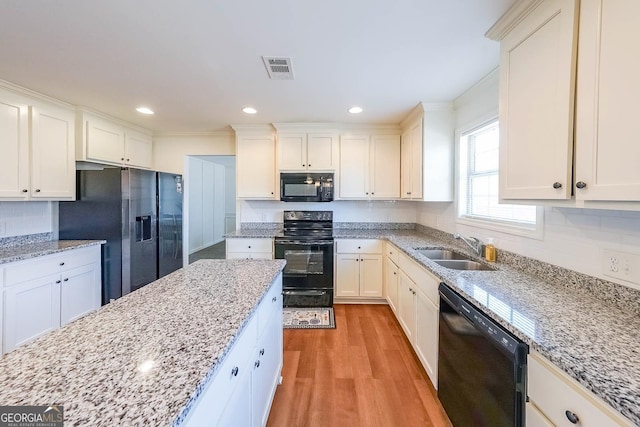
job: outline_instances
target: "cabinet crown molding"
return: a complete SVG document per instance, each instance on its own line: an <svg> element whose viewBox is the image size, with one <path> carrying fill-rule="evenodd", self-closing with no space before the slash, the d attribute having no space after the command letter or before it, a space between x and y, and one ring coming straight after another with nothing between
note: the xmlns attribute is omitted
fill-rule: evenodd
<svg viewBox="0 0 640 427"><path fill-rule="evenodd" d="M485 34L485 37L495 41L500 41L529 14L540 4L544 1L542 0L520 0L507 10L493 25Z"/></svg>
<svg viewBox="0 0 640 427"><path fill-rule="evenodd" d="M299 123L272 123L272 126L279 132L295 132L302 133L311 131L314 132L324 132L339 133L339 125L335 123L305 123L301 122Z"/></svg>
<svg viewBox="0 0 640 427"><path fill-rule="evenodd" d="M73 105L52 97L43 94L18 85L12 83L4 80L0 79L0 89L8 90L15 93L19 95L27 96L27 97L53 104L72 110L74 107Z"/></svg>
<svg viewBox="0 0 640 427"><path fill-rule="evenodd" d="M423 117L421 116L427 111L453 111L453 102L432 103L428 103L420 102L413 109L400 123L400 127L403 131L416 120Z"/></svg>
<svg viewBox="0 0 640 427"><path fill-rule="evenodd" d="M274 127L270 124L230 124L231 128L235 131L236 134L240 133L245 134L257 134L274 133Z"/></svg>
<svg viewBox="0 0 640 427"><path fill-rule="evenodd" d="M151 136L153 132L151 130L109 115L99 111L83 106L77 106L76 109L77 117L80 117L85 114L89 114L104 119L121 126L132 130L140 132L146 135Z"/></svg>

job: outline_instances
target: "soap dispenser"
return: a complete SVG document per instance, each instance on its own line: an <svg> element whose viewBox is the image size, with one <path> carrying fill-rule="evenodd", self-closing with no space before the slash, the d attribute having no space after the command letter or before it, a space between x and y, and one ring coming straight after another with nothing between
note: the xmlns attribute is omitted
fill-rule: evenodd
<svg viewBox="0 0 640 427"><path fill-rule="evenodd" d="M487 242L485 246L485 257L486 261L491 262L496 262L496 249L494 243L494 239L492 238L487 238Z"/></svg>

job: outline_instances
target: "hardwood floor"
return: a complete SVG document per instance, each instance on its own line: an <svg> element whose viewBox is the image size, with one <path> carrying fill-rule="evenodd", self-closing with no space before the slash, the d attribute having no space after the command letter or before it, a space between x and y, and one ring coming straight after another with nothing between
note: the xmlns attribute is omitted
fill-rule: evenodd
<svg viewBox="0 0 640 427"><path fill-rule="evenodd" d="M267 427L303 427L340 426L348 427L397 426L409 427L416 426L438 427L451 425L438 400L433 387L389 307L385 305L335 305L336 329L309 330L284 329L284 352L283 383L277 388Z"/></svg>

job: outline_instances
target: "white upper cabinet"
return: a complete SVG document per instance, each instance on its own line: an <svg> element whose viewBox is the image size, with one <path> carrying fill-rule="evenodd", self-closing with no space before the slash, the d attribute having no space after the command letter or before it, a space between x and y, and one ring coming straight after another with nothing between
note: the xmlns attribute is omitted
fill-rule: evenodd
<svg viewBox="0 0 640 427"><path fill-rule="evenodd" d="M640 201L640 144L633 124L637 118L637 108L635 104L640 95L640 45L636 42L640 36L639 18L640 14L640 2L632 0L582 0L580 7L579 58L578 56L576 115L576 143L575 194L577 200L596 201Z"/></svg>
<svg viewBox="0 0 640 427"><path fill-rule="evenodd" d="M640 156L640 148L631 125L636 117L634 101L640 94L640 83L636 77L640 71L640 47L634 42L640 35L637 19L640 13L640 4L631 0L583 0L529 0L518 3L499 20L486 35L501 42L500 111L500 198L507 200L565 200L575 196L573 203L577 206L585 207L638 209L638 204L615 204L606 202L640 202L640 171L637 160Z"/></svg>
<svg viewBox="0 0 640 427"><path fill-rule="evenodd" d="M453 111L451 104L426 104L420 103L401 124L402 130L401 153L401 198L410 200L431 201L453 201L454 138Z"/></svg>
<svg viewBox="0 0 640 427"><path fill-rule="evenodd" d="M500 199L565 199L571 196L571 175L573 132L573 112L575 76L577 22L575 0L544 0L519 22L501 41L499 114L500 122Z"/></svg>
<svg viewBox="0 0 640 427"><path fill-rule="evenodd" d="M308 131L304 128L305 124L276 124L274 125L278 130L277 140L278 150L278 169L284 171L334 171L337 167L338 151L338 138L337 133L330 131ZM296 129L296 133L291 131Z"/></svg>
<svg viewBox="0 0 640 427"><path fill-rule="evenodd" d="M73 200L75 196L74 112L70 108L21 95L9 90L0 89L0 147L3 153L0 163L4 178L0 184L0 198L10 200L27 200L31 199L54 200Z"/></svg>
<svg viewBox="0 0 640 427"><path fill-rule="evenodd" d="M375 134L371 135L349 135L341 135L340 143L339 196L344 199L395 199L400 197L400 139L398 135Z"/></svg>
<svg viewBox="0 0 640 427"><path fill-rule="evenodd" d="M79 110L77 120L78 134L76 144L76 156L78 160L150 169L152 165L152 137L150 132L132 129L114 121Z"/></svg>
<svg viewBox="0 0 640 427"><path fill-rule="evenodd" d="M279 200L279 193L276 178L276 155L275 136L271 126L251 126L233 125L236 135L236 180L237 186L236 193L238 198L273 200Z"/></svg>

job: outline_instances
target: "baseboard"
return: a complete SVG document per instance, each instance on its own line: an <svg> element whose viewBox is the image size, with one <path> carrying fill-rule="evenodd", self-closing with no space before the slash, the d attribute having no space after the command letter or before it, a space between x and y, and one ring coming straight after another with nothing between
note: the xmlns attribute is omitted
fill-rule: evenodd
<svg viewBox="0 0 640 427"><path fill-rule="evenodd" d="M383 298L377 298L355 297L334 297L334 304L383 304L388 305L387 301Z"/></svg>

